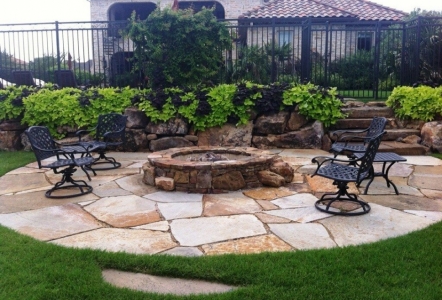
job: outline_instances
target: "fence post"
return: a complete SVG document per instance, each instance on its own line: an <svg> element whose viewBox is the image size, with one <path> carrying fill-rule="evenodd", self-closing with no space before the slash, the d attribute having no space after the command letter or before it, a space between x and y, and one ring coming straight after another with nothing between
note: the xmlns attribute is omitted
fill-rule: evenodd
<svg viewBox="0 0 442 300"><path fill-rule="evenodd" d="M374 73L373 84L374 98L376 99L380 98L378 97L379 89L379 74L380 54L380 46L381 25L379 20L376 24L375 43L375 47L374 68Z"/></svg>
<svg viewBox="0 0 442 300"><path fill-rule="evenodd" d="M328 48L329 44L329 23L327 20L325 27L325 35L326 33L325 41L325 45L324 66L324 86L328 86L328 81L329 83L328 76L328 71L329 55L328 51L329 52Z"/></svg>
<svg viewBox="0 0 442 300"><path fill-rule="evenodd" d="M402 37L401 54L401 58L400 77L400 85L404 85L404 81L405 63L406 45L406 40L408 33L407 29L406 24L407 23L403 22L402 27Z"/></svg>
<svg viewBox="0 0 442 300"><path fill-rule="evenodd" d="M55 29L56 41L57 59L57 66L58 72L61 68L61 60L60 47L59 30L59 22L57 21L55 21Z"/></svg>
<svg viewBox="0 0 442 300"><path fill-rule="evenodd" d="M275 35L276 25L275 19L273 16L272 21L272 44L271 63L271 81L273 84L276 80L275 67L276 66L275 59L275 47L276 33Z"/></svg>
<svg viewBox="0 0 442 300"><path fill-rule="evenodd" d="M420 75L420 67L419 69L420 61L420 52L421 32L421 23L422 17L420 16L418 16L417 25L416 44L416 51L414 59L415 59L415 71L416 75L414 75L413 82L410 83L413 84L419 81Z"/></svg>
<svg viewBox="0 0 442 300"><path fill-rule="evenodd" d="M310 81L311 77L310 73L310 66L311 52L310 54L311 48L310 50L311 44L311 20L312 19L308 18L309 19L302 23L302 34L301 57L301 82L305 80L306 81Z"/></svg>

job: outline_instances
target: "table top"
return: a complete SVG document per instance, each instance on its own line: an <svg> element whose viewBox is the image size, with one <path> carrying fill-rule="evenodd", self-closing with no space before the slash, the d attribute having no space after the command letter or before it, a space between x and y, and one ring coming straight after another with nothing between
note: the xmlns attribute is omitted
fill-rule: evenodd
<svg viewBox="0 0 442 300"><path fill-rule="evenodd" d="M407 159L393 152L377 152L373 161L376 162L402 162L407 161ZM354 153L354 155L358 158L362 157L365 154L363 153Z"/></svg>

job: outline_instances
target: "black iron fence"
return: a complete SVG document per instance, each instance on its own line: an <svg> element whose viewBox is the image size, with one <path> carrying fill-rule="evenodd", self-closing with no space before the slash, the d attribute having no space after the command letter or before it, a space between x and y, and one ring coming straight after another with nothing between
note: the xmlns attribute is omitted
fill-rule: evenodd
<svg viewBox="0 0 442 300"><path fill-rule="evenodd" d="M235 82L246 80L266 84L274 82L309 81L326 86L336 86L341 93L350 97L385 98L394 87L400 85L411 85L419 81L442 82L442 18L426 18L420 17L412 21L391 23L379 22L320 22L314 19L281 21L277 19L257 20L226 20L232 39L232 49L223 52L224 63L216 80L220 82ZM33 24L10 24L0 25L0 78L5 82L13 82L12 70L30 70L34 77L43 81L56 83L54 70L72 69L80 85L123 86L146 86L143 74L132 72L134 43L121 33L126 26L126 22L62 22Z"/></svg>

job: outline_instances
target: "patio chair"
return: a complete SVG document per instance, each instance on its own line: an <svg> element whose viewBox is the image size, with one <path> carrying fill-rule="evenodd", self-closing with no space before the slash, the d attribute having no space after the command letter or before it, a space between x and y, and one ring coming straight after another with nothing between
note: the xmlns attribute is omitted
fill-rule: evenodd
<svg viewBox="0 0 442 300"><path fill-rule="evenodd" d="M71 70L56 70L55 73L56 82L58 86L62 88L67 87L77 88L77 85L74 72Z"/></svg>
<svg viewBox="0 0 442 300"><path fill-rule="evenodd" d="M12 71L13 78L16 85L17 86L22 86L20 85L29 86L35 86L35 83L34 78L31 71L20 71L16 70L18 71Z"/></svg>
<svg viewBox="0 0 442 300"><path fill-rule="evenodd" d="M91 165L95 160L89 155L82 157L75 157L76 151L66 151L60 148L61 145L54 141L47 127L43 126L30 126L25 132L30 142L38 163L39 168L47 168L52 169L55 174L62 174L62 179L53 186L50 190L46 191L45 196L49 198L67 198L79 196L91 193L93 188L83 180L75 180L71 177L76 171L76 167L81 168L86 174L90 182L91 179L85 167ZM61 190L74 190L74 193L58 192ZM83 153L88 153L87 148L83 148ZM46 161L46 159L55 157L55 160Z"/></svg>
<svg viewBox="0 0 442 300"><path fill-rule="evenodd" d="M107 157L105 154L109 147L115 147L125 143L125 132L127 117L121 114L113 113L100 115L98 118L98 122L96 127L88 130L81 130L76 133L79 138L79 144L87 148L92 152L98 153L99 157L94 159L94 163L89 167L97 171L102 170L106 170L119 168L121 164L111 157ZM82 136L91 132L95 132L94 140L90 141L83 141ZM97 165L111 165L103 167Z"/></svg>
<svg viewBox="0 0 442 300"><path fill-rule="evenodd" d="M369 140L383 132L385 128L387 123L387 119L383 117L374 117L371 122L368 128L361 130L337 130L332 133L332 140L335 140L331 147L330 152L334 154L334 158L335 157L340 154L347 154L347 156L351 157L353 153L362 153L366 151L366 146Z"/></svg>
<svg viewBox="0 0 442 300"><path fill-rule="evenodd" d="M348 183L353 182L359 185L361 181L371 176L373 171L372 164L380 144L384 131L379 134L371 138L368 142L364 155L358 159L342 159L319 156L312 159L312 162L318 165L312 177L317 175L333 180L333 184L338 187L337 193L326 193L315 203L315 207L319 210L330 214L350 216L366 214L371 209L368 203L359 200L356 194L348 192ZM333 207L332 204L337 201L344 201L357 204L357 209L350 211L343 211Z"/></svg>

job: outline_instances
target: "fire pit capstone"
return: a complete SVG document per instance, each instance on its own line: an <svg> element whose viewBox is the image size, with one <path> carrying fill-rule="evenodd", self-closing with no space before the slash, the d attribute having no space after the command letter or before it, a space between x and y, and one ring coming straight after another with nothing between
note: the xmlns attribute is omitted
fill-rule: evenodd
<svg viewBox="0 0 442 300"><path fill-rule="evenodd" d="M294 170L278 156L269 152L249 147L188 147L186 148L173 148L148 154L148 162L143 165L143 182L164 190L173 190L197 193L219 193L243 189L259 187L265 185L278 187L292 181Z"/></svg>

